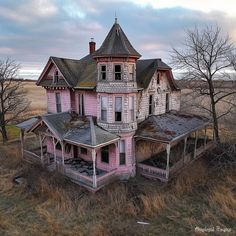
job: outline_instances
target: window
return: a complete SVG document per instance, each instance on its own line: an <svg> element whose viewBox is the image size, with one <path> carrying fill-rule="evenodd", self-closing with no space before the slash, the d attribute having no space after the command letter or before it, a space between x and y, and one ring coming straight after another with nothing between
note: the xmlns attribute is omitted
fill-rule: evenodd
<svg viewBox="0 0 236 236"><path fill-rule="evenodd" d="M120 165L125 165L126 163L125 148L125 140L121 140L119 144L121 145L119 145L120 157Z"/></svg>
<svg viewBox="0 0 236 236"><path fill-rule="evenodd" d="M115 121L122 121L122 97L115 97Z"/></svg>
<svg viewBox="0 0 236 236"><path fill-rule="evenodd" d="M161 84L160 83L160 75L161 74L157 73L157 85Z"/></svg>
<svg viewBox="0 0 236 236"><path fill-rule="evenodd" d="M107 105L108 101L107 97L101 97L101 120L103 121L107 121Z"/></svg>
<svg viewBox="0 0 236 236"><path fill-rule="evenodd" d="M55 70L53 80L54 83L58 83L59 79L59 74L58 70Z"/></svg>
<svg viewBox="0 0 236 236"><path fill-rule="evenodd" d="M169 94L167 92L166 97L166 112L169 112Z"/></svg>
<svg viewBox="0 0 236 236"><path fill-rule="evenodd" d="M129 78L130 80L134 80L134 64L129 64Z"/></svg>
<svg viewBox="0 0 236 236"><path fill-rule="evenodd" d="M84 116L84 95L83 94L79 94L78 99L78 114L82 116Z"/></svg>
<svg viewBox="0 0 236 236"><path fill-rule="evenodd" d="M149 114L150 116L153 112L153 95L149 95Z"/></svg>
<svg viewBox="0 0 236 236"><path fill-rule="evenodd" d="M135 120L134 109L134 96L130 97L129 98L129 102L130 116L130 120L133 121Z"/></svg>
<svg viewBox="0 0 236 236"><path fill-rule="evenodd" d="M106 147L102 147L101 150L101 162L108 163L109 163L109 146L104 146Z"/></svg>
<svg viewBox="0 0 236 236"><path fill-rule="evenodd" d="M115 80L121 80L121 65L115 65Z"/></svg>
<svg viewBox="0 0 236 236"><path fill-rule="evenodd" d="M106 65L101 65L100 70L100 79L102 80L106 80Z"/></svg>
<svg viewBox="0 0 236 236"><path fill-rule="evenodd" d="M82 147L80 147L80 154L87 155L87 149Z"/></svg>
<svg viewBox="0 0 236 236"><path fill-rule="evenodd" d="M57 113L61 112L61 98L60 93L57 93L55 94L56 98L56 109Z"/></svg>

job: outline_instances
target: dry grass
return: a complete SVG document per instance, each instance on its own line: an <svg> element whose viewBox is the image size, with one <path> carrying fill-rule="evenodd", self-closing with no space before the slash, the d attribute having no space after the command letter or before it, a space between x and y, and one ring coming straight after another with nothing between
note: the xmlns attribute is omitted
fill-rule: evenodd
<svg viewBox="0 0 236 236"><path fill-rule="evenodd" d="M56 173L48 173L38 166L27 167L22 164L19 158L19 147L12 145L11 148L1 147L0 164L0 235L168 235L193 235L195 226L204 227L217 226L233 228L236 217L235 209L236 209L235 183L236 175L233 171L224 171L216 176L213 170L209 172L205 162L201 161L196 162L193 167L185 170L176 178L167 184L152 181L137 177L126 183L114 183L106 187L95 194L89 192L78 186L71 183L60 175ZM17 186L12 181L13 177L19 173L23 174L27 180L27 185ZM151 225L139 225L136 221L146 221Z"/></svg>

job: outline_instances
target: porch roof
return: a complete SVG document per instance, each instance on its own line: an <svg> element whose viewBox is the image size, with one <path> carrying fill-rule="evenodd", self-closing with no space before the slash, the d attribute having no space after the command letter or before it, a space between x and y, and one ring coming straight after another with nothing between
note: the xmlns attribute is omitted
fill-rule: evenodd
<svg viewBox="0 0 236 236"><path fill-rule="evenodd" d="M20 123L15 126L25 131L27 131L32 128L33 125L37 123L35 122L38 122L39 118L35 117L31 118Z"/></svg>
<svg viewBox="0 0 236 236"><path fill-rule="evenodd" d="M170 143L179 139L183 138L190 133L202 128L209 124L209 120L203 117L196 115L179 112L175 111L171 111L171 112L160 115L154 115L150 116L145 120L138 125L138 130L136 131L135 138L139 138L143 139L152 140L165 143Z"/></svg>
<svg viewBox="0 0 236 236"><path fill-rule="evenodd" d="M61 112L63 113L48 114L41 116L38 122L43 122L55 137L61 141L66 141L87 146L94 147L107 143L115 142L115 141L119 140L119 136L118 136L103 129L94 124L94 121L92 117L77 116L77 114L68 112ZM33 131L40 128L43 124L39 126L34 125L30 131Z"/></svg>

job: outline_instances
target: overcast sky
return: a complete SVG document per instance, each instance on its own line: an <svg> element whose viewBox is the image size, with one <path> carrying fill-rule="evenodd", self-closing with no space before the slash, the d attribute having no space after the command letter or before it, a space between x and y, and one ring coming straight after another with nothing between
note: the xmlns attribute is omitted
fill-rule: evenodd
<svg viewBox="0 0 236 236"><path fill-rule="evenodd" d="M142 58L161 58L168 63L170 47L178 47L184 38L185 30L197 26L201 27L207 24L217 24L222 27L224 31L228 33L234 42L236 42L236 0L230 0L131 0L18 0L0 0L0 60L10 56L21 64L20 76L25 78L36 79L45 65L50 55L54 56L80 59L88 53L88 43L91 37L95 39L98 49L114 22L115 12L118 18L118 21L134 47L142 56Z"/></svg>

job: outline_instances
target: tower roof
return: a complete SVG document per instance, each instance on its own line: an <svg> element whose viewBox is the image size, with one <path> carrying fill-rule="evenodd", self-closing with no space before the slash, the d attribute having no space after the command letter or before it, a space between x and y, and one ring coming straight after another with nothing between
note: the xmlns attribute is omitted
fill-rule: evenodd
<svg viewBox="0 0 236 236"><path fill-rule="evenodd" d="M94 53L94 57L116 56L121 57L131 57L140 58L141 56L134 48L129 41L127 37L122 29L116 20L107 36L99 49Z"/></svg>

